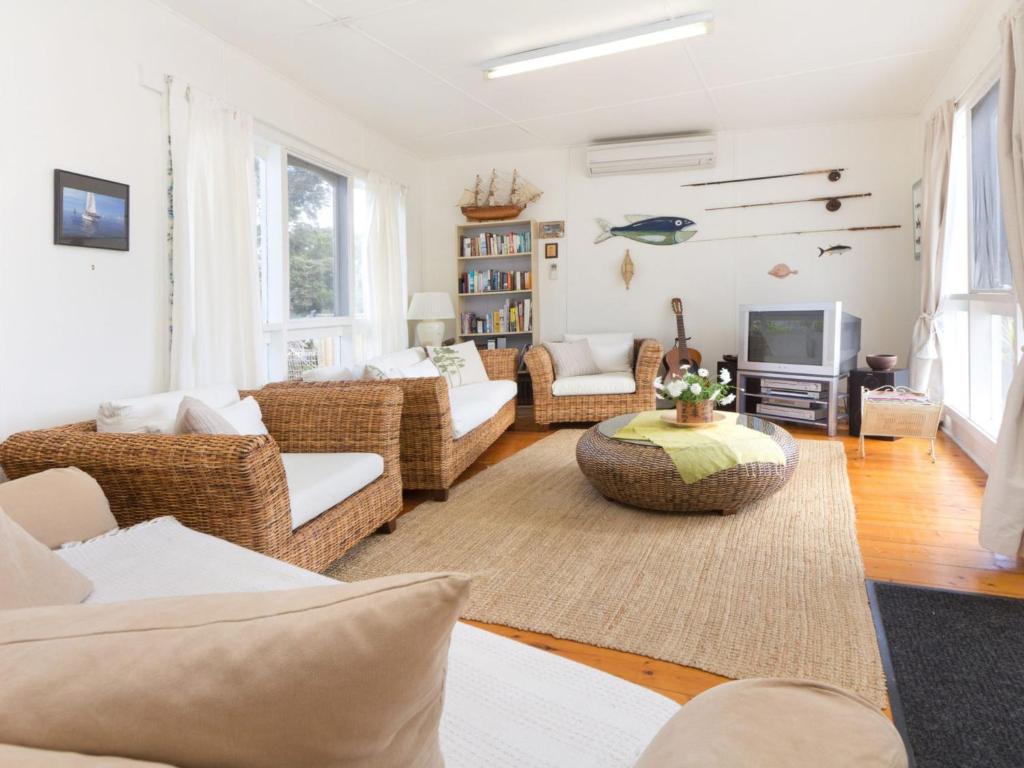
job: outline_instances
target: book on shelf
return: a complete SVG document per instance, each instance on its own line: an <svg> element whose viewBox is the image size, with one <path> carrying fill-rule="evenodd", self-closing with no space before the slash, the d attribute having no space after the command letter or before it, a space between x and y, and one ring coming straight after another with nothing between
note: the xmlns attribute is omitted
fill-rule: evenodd
<svg viewBox="0 0 1024 768"><path fill-rule="evenodd" d="M519 232L512 231L504 233L484 232L474 235L463 235L461 239L461 255L465 258L484 256L513 255L531 252L532 247L531 238L531 232L528 230Z"/></svg>
<svg viewBox="0 0 1024 768"><path fill-rule="evenodd" d="M470 270L461 274L459 278L458 289L460 294L470 294L507 291L525 291L532 290L532 275L530 270L503 271L487 269L489 270Z"/></svg>
<svg viewBox="0 0 1024 768"><path fill-rule="evenodd" d="M812 407L804 408L789 407L774 405L763 403L758 403L755 409L756 413L768 416L777 416L812 422L824 419L827 413L827 408L822 405L812 405Z"/></svg>
<svg viewBox="0 0 1024 768"><path fill-rule="evenodd" d="M505 301L502 306L489 312L463 312L460 316L460 333L464 335L471 334L489 334L524 333L532 331L532 302L530 298L519 301Z"/></svg>

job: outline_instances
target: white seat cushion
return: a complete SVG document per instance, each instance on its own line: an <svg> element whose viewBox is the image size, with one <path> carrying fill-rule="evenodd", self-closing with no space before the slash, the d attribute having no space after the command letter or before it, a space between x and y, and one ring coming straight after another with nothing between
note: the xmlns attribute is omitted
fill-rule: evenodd
<svg viewBox="0 0 1024 768"><path fill-rule="evenodd" d="M552 385L552 395L557 396L631 394L636 391L636 383L632 372L625 372L621 371L590 375L560 378L555 380Z"/></svg>
<svg viewBox="0 0 1024 768"><path fill-rule="evenodd" d="M382 475L384 471L384 461L380 455L373 453L286 453L281 455L284 464L291 506L292 530L297 529L366 486Z"/></svg>
<svg viewBox="0 0 1024 768"><path fill-rule="evenodd" d="M492 417L510 400L516 397L518 388L516 382L508 380L494 380L463 385L449 389L449 396L451 407L453 437L457 439L468 433Z"/></svg>

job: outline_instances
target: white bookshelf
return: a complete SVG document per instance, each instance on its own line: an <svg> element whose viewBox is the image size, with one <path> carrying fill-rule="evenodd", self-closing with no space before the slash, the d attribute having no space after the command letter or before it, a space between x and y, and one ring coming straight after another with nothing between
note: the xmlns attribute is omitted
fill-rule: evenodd
<svg viewBox="0 0 1024 768"><path fill-rule="evenodd" d="M456 227L456 258L458 279L456 292L457 306L457 337L459 341L472 339L484 347L489 340L503 338L507 346L523 350L529 343L536 343L538 336L539 306L538 297L538 247L536 222L530 218L517 220L465 223ZM464 332L462 318L465 313L473 313L478 316L488 315L505 307L506 302L512 305L529 299L531 307L530 331ZM462 276L468 273L488 270L503 272L530 271L531 289L503 290L465 292L460 289ZM478 238L482 234L490 233L499 236L511 233L519 234L529 233L530 250L522 252L466 256L463 252L463 241L465 237Z"/></svg>

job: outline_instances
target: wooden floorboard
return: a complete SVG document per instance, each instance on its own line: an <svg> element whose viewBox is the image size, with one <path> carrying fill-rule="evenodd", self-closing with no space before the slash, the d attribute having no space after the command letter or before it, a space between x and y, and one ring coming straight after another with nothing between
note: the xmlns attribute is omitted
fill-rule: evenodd
<svg viewBox="0 0 1024 768"><path fill-rule="evenodd" d="M1024 562L994 555L978 545L979 512L986 476L956 445L942 435L937 444L938 462L931 463L925 440L867 441L867 458L859 459L857 439L844 436L829 438L816 429L795 427L790 430L800 439L830 439L843 443L857 516L858 535L868 578L990 594L1024 597ZM483 628L604 671L659 692L682 703L727 678L692 668L507 627L467 622ZM527 410L522 408L515 426L486 451L461 479L469 477L515 454L551 433L534 425ZM423 494L409 493L406 500L406 512L425 498Z"/></svg>

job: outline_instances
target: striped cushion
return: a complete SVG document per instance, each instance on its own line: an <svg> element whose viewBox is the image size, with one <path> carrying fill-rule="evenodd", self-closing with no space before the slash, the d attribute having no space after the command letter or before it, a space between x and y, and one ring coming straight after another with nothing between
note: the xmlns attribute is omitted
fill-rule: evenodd
<svg viewBox="0 0 1024 768"><path fill-rule="evenodd" d="M589 343L585 338L580 340L563 342L548 342L544 344L552 358L556 379L589 375L601 373L594 359Z"/></svg>

